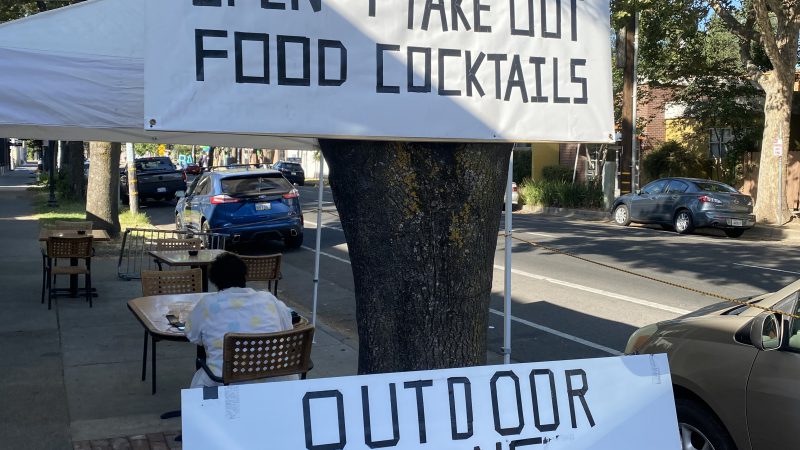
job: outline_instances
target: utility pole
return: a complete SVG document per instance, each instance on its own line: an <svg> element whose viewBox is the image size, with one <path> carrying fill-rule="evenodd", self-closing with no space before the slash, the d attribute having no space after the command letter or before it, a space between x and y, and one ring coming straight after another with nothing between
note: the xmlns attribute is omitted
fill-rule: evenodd
<svg viewBox="0 0 800 450"><path fill-rule="evenodd" d="M636 117L636 75L637 69L636 64L637 52L638 12L634 12L630 16L622 34L624 38L624 43L617 43L624 46L623 90L622 103L621 132L622 136L622 154L620 160L620 190L623 194L635 191L638 178L636 171L638 164L638 155L636 143L635 123Z"/></svg>

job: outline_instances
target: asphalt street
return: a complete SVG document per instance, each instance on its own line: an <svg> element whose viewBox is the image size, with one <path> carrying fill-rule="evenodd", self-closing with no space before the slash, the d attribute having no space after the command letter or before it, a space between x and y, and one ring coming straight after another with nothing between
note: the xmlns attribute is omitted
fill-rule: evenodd
<svg viewBox="0 0 800 450"><path fill-rule="evenodd" d="M673 232L641 227L621 227L608 223L583 221L515 212L513 216L514 241L512 247L512 358L517 361L539 361L607 356L621 353L629 336L637 328L653 322L670 319L721 300L648 279L642 275L689 288L736 298L775 290L800 277L800 255L792 246L766 242L737 240L711 234L683 236ZM325 189L323 199L320 273L321 279L318 312L325 322L352 336L355 329L355 303L352 295L326 299L326 292L353 292L353 283L346 243L329 189ZM317 189L310 186L300 187L305 221L305 243L300 250L284 253L284 262L306 273L311 284L317 219L316 208ZM504 238L498 235L488 337L489 349L501 352L503 332ZM174 203L162 202L144 205L154 224L169 227L174 223ZM242 250L254 253L284 251L278 242L246 247ZM311 310L311 296L299 300L304 308ZM581 260L552 250L574 254L587 260ZM531 242L548 247L535 247Z"/></svg>

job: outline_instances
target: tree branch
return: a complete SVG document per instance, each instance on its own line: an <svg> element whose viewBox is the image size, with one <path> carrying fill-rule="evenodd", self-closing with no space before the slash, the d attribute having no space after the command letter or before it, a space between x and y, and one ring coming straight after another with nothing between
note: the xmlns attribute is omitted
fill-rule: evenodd
<svg viewBox="0 0 800 450"><path fill-rule="evenodd" d="M781 57L781 51L778 45L776 32L773 30L767 7L766 0L753 0L753 8L755 12L756 19L756 23L760 31L761 37L761 42L775 70L784 71L793 69L785 67L785 59Z"/></svg>

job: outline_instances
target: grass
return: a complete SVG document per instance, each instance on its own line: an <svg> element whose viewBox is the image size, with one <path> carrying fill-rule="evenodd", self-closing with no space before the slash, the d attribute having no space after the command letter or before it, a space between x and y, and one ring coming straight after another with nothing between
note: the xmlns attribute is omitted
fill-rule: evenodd
<svg viewBox="0 0 800 450"><path fill-rule="evenodd" d="M63 220L72 221L78 221L85 220L86 215L85 206L85 201L58 199L58 207L52 207L48 206L48 202L49 194L46 187L35 187L30 189L34 191L33 205L35 218L39 220L41 225L46 228L52 227L54 222ZM119 214L121 229L148 227L152 226L148 217L145 213L132 214L130 210L126 209Z"/></svg>

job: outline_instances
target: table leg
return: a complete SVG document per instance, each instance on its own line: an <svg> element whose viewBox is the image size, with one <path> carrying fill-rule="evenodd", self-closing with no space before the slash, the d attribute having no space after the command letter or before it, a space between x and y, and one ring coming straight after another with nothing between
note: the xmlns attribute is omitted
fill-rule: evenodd
<svg viewBox="0 0 800 450"><path fill-rule="evenodd" d="M151 360L152 394L153 396L156 392L156 346L157 340L155 336L151 336Z"/></svg>
<svg viewBox="0 0 800 450"><path fill-rule="evenodd" d="M143 382L146 378L146 368L147 356L148 338L149 333L145 328L144 334L143 356L142 359L142 368L141 379Z"/></svg>
<svg viewBox="0 0 800 450"><path fill-rule="evenodd" d="M207 266L203 264L200 268L202 272L202 291L205 292L209 292L208 285L208 277Z"/></svg>
<svg viewBox="0 0 800 450"><path fill-rule="evenodd" d="M69 287L70 293L70 297L76 298L78 294L78 275L70 275L70 283ZM78 258L70 258L70 265L74 267L78 265Z"/></svg>

